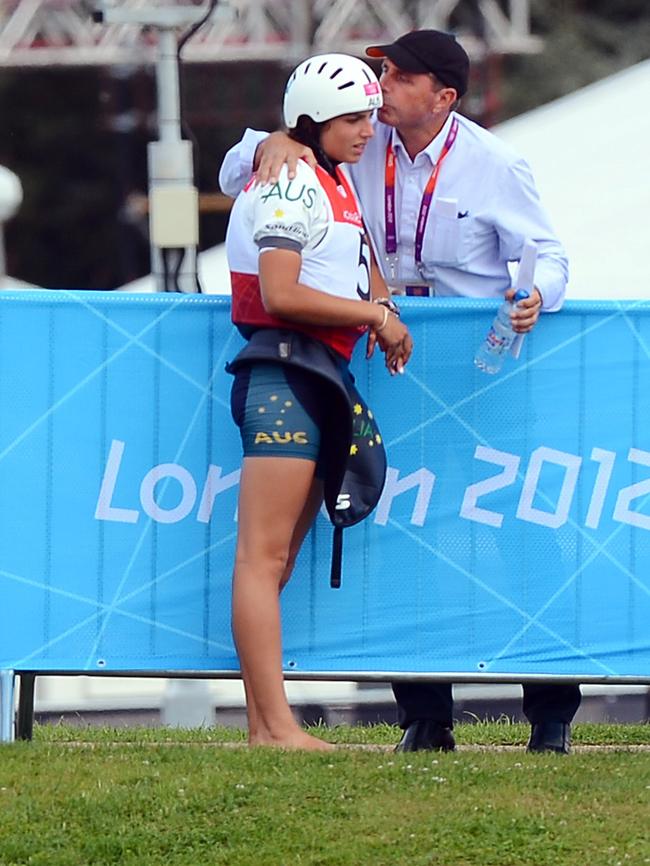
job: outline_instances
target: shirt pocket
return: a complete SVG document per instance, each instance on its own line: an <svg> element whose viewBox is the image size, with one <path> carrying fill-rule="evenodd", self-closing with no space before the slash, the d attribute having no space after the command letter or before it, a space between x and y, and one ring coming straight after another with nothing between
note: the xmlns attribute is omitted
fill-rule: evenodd
<svg viewBox="0 0 650 866"><path fill-rule="evenodd" d="M435 212L430 214L423 246L423 264L425 268L436 266L459 266L466 262L468 255L469 240L471 233L471 219L468 215L448 217Z"/></svg>

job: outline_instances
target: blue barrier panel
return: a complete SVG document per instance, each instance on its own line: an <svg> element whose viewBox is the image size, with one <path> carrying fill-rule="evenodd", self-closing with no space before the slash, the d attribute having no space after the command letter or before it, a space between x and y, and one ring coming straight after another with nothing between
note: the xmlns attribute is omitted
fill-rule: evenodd
<svg viewBox="0 0 650 866"><path fill-rule="evenodd" d="M388 450L389 472L383 497L373 517L344 533L343 588L328 587L331 528L323 517L305 544L295 576L283 596L285 667L296 675L370 676L381 672L445 673L468 679L562 675L585 680L650 680L650 303L569 303L561 313L547 316L525 341L521 358L492 378L473 368L472 357L496 310L493 302L412 299L402 304L416 344L406 375L390 379L378 358L366 365L361 348L354 362L360 386L378 418ZM242 342L229 322L229 301L213 297L42 292L0 295L0 669L51 671L236 671L237 661L230 634L230 578L235 536L240 445L229 411L230 378L223 370Z"/></svg>

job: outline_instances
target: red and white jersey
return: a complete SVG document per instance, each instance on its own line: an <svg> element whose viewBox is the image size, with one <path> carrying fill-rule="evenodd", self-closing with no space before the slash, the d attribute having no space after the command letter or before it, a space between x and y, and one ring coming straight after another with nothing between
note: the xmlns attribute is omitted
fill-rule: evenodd
<svg viewBox="0 0 650 866"><path fill-rule="evenodd" d="M337 170L338 183L322 168L312 169L303 161L299 161L295 179L289 181L286 164L277 183L258 186L252 180L236 200L231 213L226 240L232 287L232 319L238 325L288 328L306 333L324 342L349 359L356 341L367 328L314 326L280 319L268 314L263 307L258 276L258 258L268 249L290 249L299 252L302 260L299 281L314 289L343 298L359 300L370 300L370 257L359 207L351 186L341 171Z"/></svg>

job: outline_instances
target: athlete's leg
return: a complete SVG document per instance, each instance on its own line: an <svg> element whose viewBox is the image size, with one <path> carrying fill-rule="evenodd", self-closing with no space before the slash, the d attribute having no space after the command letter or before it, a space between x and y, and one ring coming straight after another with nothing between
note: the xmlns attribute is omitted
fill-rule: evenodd
<svg viewBox="0 0 650 866"><path fill-rule="evenodd" d="M289 581L296 558L306 535L317 516L323 497L323 484L319 479L315 479L312 485L309 498L299 520L290 546L289 561L280 582L279 590L280 592ZM240 658L240 665L246 696L249 738L253 743L266 734L264 727L260 727L259 714L255 701L255 696L249 684L249 678Z"/></svg>
<svg viewBox="0 0 650 866"><path fill-rule="evenodd" d="M315 462L291 457L246 457L243 462L239 498L239 527L233 586L233 631L241 663L251 714L250 743L298 748L329 748L328 744L306 734L296 722L286 699L283 681L279 590L288 569L295 539L305 532L304 517L307 505L313 509Z"/></svg>
<svg viewBox="0 0 650 866"><path fill-rule="evenodd" d="M314 522L323 501L323 483L321 479L314 478L307 501L295 529L290 545L288 561L280 582L280 592L285 587L291 576L297 556L300 551L304 539Z"/></svg>

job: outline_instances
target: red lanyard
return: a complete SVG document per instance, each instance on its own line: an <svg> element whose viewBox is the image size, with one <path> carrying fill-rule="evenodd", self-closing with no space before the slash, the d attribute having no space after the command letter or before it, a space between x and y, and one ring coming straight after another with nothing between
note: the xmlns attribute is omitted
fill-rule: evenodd
<svg viewBox="0 0 650 866"><path fill-rule="evenodd" d="M415 262L419 271L422 266L422 251L425 229L431 204L443 161L452 148L456 138L459 124L455 117L444 143L439 157L434 166L425 188L420 207L415 236ZM391 270L394 271L398 248L395 209L396 159L391 141L389 140L386 151L385 176L385 247L387 259L391 262Z"/></svg>

